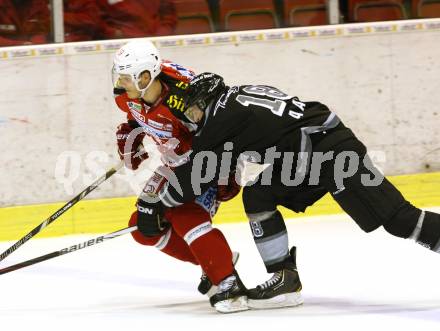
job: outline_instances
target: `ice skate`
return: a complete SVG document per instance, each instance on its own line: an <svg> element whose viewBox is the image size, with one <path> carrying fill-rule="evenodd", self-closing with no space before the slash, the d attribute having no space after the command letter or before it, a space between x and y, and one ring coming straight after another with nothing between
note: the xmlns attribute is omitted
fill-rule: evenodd
<svg viewBox="0 0 440 331"><path fill-rule="evenodd" d="M293 247L290 252L291 256L291 260L286 262L285 266L282 270L275 272L269 280L262 284L248 291L248 307L252 309L263 309L289 307L297 306L303 303L300 291L301 291L302 287L296 267L295 257L296 251L295 247Z"/></svg>
<svg viewBox="0 0 440 331"><path fill-rule="evenodd" d="M210 299L217 291L217 286L212 284L212 283L205 273L203 272L201 276L199 285L198 286L198 290L201 294L205 295L206 294ZM234 266L235 266L239 258L239 253L237 252L232 252L232 261Z"/></svg>
<svg viewBox="0 0 440 331"><path fill-rule="evenodd" d="M217 289L217 293L213 295L210 299L211 304L218 312L223 313L230 313L248 310L247 301L247 290L241 281L237 273L234 270L234 273L226 278L219 284Z"/></svg>

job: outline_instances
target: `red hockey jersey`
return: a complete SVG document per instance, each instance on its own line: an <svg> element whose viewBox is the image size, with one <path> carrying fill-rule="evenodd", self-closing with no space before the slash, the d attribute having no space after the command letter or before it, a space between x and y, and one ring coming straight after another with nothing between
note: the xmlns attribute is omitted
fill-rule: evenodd
<svg viewBox="0 0 440 331"><path fill-rule="evenodd" d="M177 156L184 156L191 148L193 134L197 127L195 125L182 121L173 115L171 111L183 111L184 107L183 95L190 81L194 75L194 72L171 62L164 61L162 64L162 70L158 77L162 85L162 92L159 98L153 105L149 105L142 99L130 99L124 89L115 89L115 99L116 103L121 110L127 114L127 121L136 121L139 126L159 145L159 150L163 155L162 160L168 165L174 167L184 162L184 159Z"/></svg>

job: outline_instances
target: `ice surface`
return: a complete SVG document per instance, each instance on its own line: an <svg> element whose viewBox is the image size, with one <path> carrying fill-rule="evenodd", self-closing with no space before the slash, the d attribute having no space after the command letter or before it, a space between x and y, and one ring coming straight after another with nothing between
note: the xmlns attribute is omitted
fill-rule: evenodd
<svg viewBox="0 0 440 331"><path fill-rule="evenodd" d="M296 308L258 311L250 311L227 315L218 314L210 306L206 298L196 291L200 273L199 267L171 259L153 248L138 245L128 235L29 267L0 276L0 330L127 330L131 331L144 330L266 330L348 330L440 330L440 256L406 240L395 238L380 229L368 235L364 233L345 215L330 216L287 220L290 242L298 247L298 265L303 285L304 305ZM239 251L241 255L237 268L245 284L250 288L269 278L260 259L247 224L240 223L217 226L223 230L233 250ZM81 242L96 235L46 239L33 239L3 261L1 267L15 263ZM0 251L9 247L12 242L1 242Z"/></svg>

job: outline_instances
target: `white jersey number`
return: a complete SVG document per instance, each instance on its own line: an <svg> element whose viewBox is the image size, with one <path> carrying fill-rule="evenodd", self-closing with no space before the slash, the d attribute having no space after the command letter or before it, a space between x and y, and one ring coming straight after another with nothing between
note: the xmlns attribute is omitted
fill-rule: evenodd
<svg viewBox="0 0 440 331"><path fill-rule="evenodd" d="M244 95L241 94L236 97L236 100L242 105L247 107L252 104L253 105L260 106L270 110L274 114L278 116L282 116L286 107L286 102L282 100L292 99L292 103L302 111L304 112L305 104L275 88L266 86L248 86L243 89L244 92L260 96L271 97L277 100L269 100L265 98L261 98ZM298 119L302 117L303 113L293 111L289 111L289 115L294 118Z"/></svg>

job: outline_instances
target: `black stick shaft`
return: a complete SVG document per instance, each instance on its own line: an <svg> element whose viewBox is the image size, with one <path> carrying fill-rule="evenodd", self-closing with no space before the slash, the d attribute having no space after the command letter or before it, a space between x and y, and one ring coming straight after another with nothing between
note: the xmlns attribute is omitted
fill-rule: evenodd
<svg viewBox="0 0 440 331"><path fill-rule="evenodd" d="M0 269L0 275L14 271L22 268L42 262L59 256L74 252L78 250L86 248L120 236L131 232L137 229L137 226L133 226L121 230L104 235L100 236L78 244L44 255L4 268Z"/></svg>
<svg viewBox="0 0 440 331"><path fill-rule="evenodd" d="M91 192L97 187L109 178L114 174L124 165L122 161L107 171L104 175L99 178L80 193L53 214L30 232L23 237L0 255L0 262L37 234L57 219L74 205L81 200Z"/></svg>

